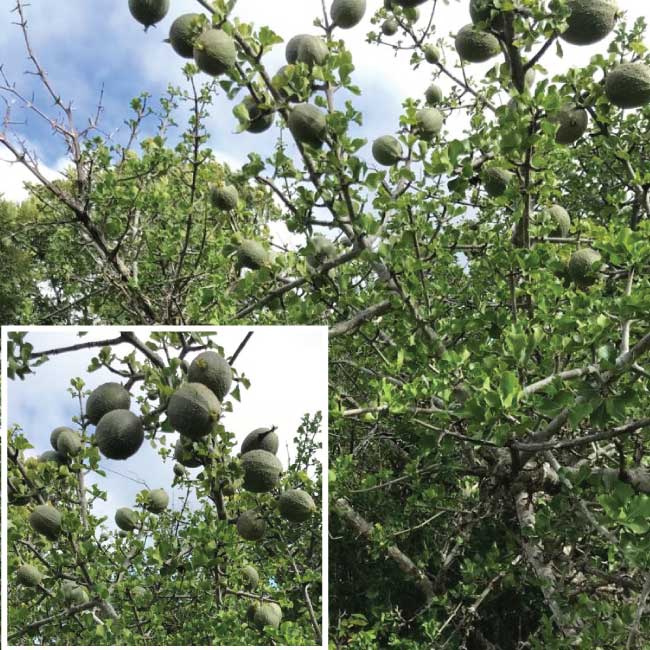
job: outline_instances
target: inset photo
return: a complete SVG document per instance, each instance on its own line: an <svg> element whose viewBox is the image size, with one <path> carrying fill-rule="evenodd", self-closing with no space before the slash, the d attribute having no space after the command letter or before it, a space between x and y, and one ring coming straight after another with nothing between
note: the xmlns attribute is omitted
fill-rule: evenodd
<svg viewBox="0 0 650 650"><path fill-rule="evenodd" d="M3 598L7 607L7 635L2 646L206 646L301 647L322 645L323 571L323 505L322 476L327 408L327 329L323 327L227 327L178 330L147 328L124 329L93 327L3 331L3 402L5 409L3 512Z"/></svg>

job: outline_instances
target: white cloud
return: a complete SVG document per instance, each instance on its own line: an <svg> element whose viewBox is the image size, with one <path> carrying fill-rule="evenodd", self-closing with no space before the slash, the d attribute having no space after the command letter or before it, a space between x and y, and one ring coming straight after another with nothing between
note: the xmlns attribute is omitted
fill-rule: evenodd
<svg viewBox="0 0 650 650"><path fill-rule="evenodd" d="M22 164L15 162L10 162L6 160L0 160L0 194L3 199L16 202L20 202L26 199L29 194L24 183L38 183L36 177ZM52 168L42 164L39 167L41 173L49 180L53 180L60 176L60 172L65 168L67 162L64 158Z"/></svg>

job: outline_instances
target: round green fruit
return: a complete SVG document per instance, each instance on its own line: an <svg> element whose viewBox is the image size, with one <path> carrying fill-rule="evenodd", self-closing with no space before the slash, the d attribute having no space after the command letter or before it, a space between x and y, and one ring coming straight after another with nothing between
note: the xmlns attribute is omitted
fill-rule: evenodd
<svg viewBox="0 0 650 650"><path fill-rule="evenodd" d="M131 15L139 22L147 28L163 20L169 10L169 0L129 0L128 4Z"/></svg>
<svg viewBox="0 0 650 650"><path fill-rule="evenodd" d="M263 518L254 510L249 510L244 512L238 517L236 526L239 535L244 539L248 541L257 541L263 538L266 530L266 524Z"/></svg>
<svg viewBox="0 0 650 650"><path fill-rule="evenodd" d="M324 236L317 234L312 237L309 242L309 246L312 251L307 257L307 262L311 267L316 268L320 266L324 263L333 260L337 255L337 249L334 243Z"/></svg>
<svg viewBox="0 0 650 650"><path fill-rule="evenodd" d="M550 234L554 237L566 237L568 236L571 224L570 216L566 209L559 205L556 204L551 206L545 211L545 215L549 222L554 224L554 229Z"/></svg>
<svg viewBox="0 0 650 650"><path fill-rule="evenodd" d="M500 52L500 48L498 39L490 33L476 29L472 23L463 27L458 33L455 40L455 46L460 58L464 61L472 63L479 63L487 61L495 56Z"/></svg>
<svg viewBox="0 0 650 650"><path fill-rule="evenodd" d="M164 489L160 488L149 491L146 502L146 508L150 513L159 514L166 510L169 504L169 497Z"/></svg>
<svg viewBox="0 0 650 650"><path fill-rule="evenodd" d="M190 59L193 58L194 48L194 40L200 34L199 20L202 14L192 13L186 13L175 19L170 28L169 35L169 42L176 53L181 57Z"/></svg>
<svg viewBox="0 0 650 650"><path fill-rule="evenodd" d="M624 63L617 66L607 74L605 85L605 91L608 98L613 104L620 108L636 108L650 104L650 66L642 63Z"/></svg>
<svg viewBox="0 0 650 650"><path fill-rule="evenodd" d="M428 107L420 109L416 113L416 128L417 132L422 139L430 140L440 133L444 122L444 118L441 112L435 108Z"/></svg>
<svg viewBox="0 0 650 650"><path fill-rule="evenodd" d="M210 198L212 206L223 211L231 211L237 208L239 197L238 189L232 185L221 185L217 186L213 186L210 193Z"/></svg>
<svg viewBox="0 0 650 650"><path fill-rule="evenodd" d="M616 3L612 0L568 0L567 5L571 12L568 18L568 27L561 35L562 40L575 45L588 45L596 43L606 37L614 28L619 11Z"/></svg>
<svg viewBox="0 0 650 650"><path fill-rule="evenodd" d="M193 448L193 441L190 439L180 435L175 445L174 458L183 466L189 468L195 468L200 466L203 464L201 460L195 452Z"/></svg>
<svg viewBox="0 0 650 650"><path fill-rule="evenodd" d="M129 409L131 400L129 392L120 384L113 382L108 382L97 387L89 396L86 405L86 416L91 424L96 425L106 413L114 410L123 409Z"/></svg>
<svg viewBox="0 0 650 650"><path fill-rule="evenodd" d="M88 603L90 599L88 593L84 587L80 586L74 586L70 591L69 600L76 605L82 605Z"/></svg>
<svg viewBox="0 0 650 650"><path fill-rule="evenodd" d="M201 34L196 40L194 46L193 54L196 65L203 72L215 77L224 74L234 66L236 62L237 54L234 40L225 32L219 29L209 29Z"/></svg>
<svg viewBox="0 0 650 650"><path fill-rule="evenodd" d="M425 99L427 104L432 105L436 105L442 102L443 98L443 94L442 90L439 86L435 84L431 84L425 91Z"/></svg>
<svg viewBox="0 0 650 650"><path fill-rule="evenodd" d="M257 571L253 566L247 565L242 570L242 577L244 582L248 588L252 590L256 588L259 582L259 575Z"/></svg>
<svg viewBox="0 0 650 650"><path fill-rule="evenodd" d="M58 427L53 430L50 435L50 442L53 449L57 452L57 444L59 436L64 432L74 432L74 430L68 427L62 426L63 427Z"/></svg>
<svg viewBox="0 0 650 650"><path fill-rule="evenodd" d="M21 565L16 572L16 579L19 584L28 587L37 587L42 583L43 577L39 570L35 567L31 565Z"/></svg>
<svg viewBox="0 0 650 650"><path fill-rule="evenodd" d="M381 28L382 33L386 36L392 36L396 34L399 29L399 25L396 19L392 17L390 17L383 22Z"/></svg>
<svg viewBox="0 0 650 650"><path fill-rule="evenodd" d="M367 5L366 0L333 0L330 12L333 24L343 29L349 29L354 27L361 22L365 14Z"/></svg>
<svg viewBox="0 0 650 650"><path fill-rule="evenodd" d="M68 579L64 579L61 584L61 592L63 596L64 600L69 602L71 599L71 594L72 590L78 587L77 583Z"/></svg>
<svg viewBox="0 0 650 650"><path fill-rule="evenodd" d="M426 61L430 64L436 64L440 61L441 55L440 51L437 47L432 44L427 44L423 46L423 53Z"/></svg>
<svg viewBox="0 0 650 650"><path fill-rule="evenodd" d="M189 382L194 382L202 384L208 387L221 401L229 393L232 383L232 371L229 364L221 355L214 351L206 351L199 354L192 362L189 369L188 376Z"/></svg>
<svg viewBox="0 0 650 650"><path fill-rule="evenodd" d="M589 248L583 248L573 253L568 264L568 276L579 286L586 287L595 283L599 275L601 256L599 252Z"/></svg>
<svg viewBox="0 0 650 650"><path fill-rule="evenodd" d="M254 624L260 629L269 626L277 629L281 623L282 617L282 610L278 604L274 603L262 602L257 608L254 615Z"/></svg>
<svg viewBox="0 0 650 650"><path fill-rule="evenodd" d="M237 490L242 487L242 481L240 480L233 481L227 480L221 489L224 496L231 497L235 495Z"/></svg>
<svg viewBox="0 0 650 650"><path fill-rule="evenodd" d="M100 451L105 457L115 460L124 460L134 455L142 445L144 438L144 430L140 418L130 411L125 409L117 409L105 414L96 426L95 439Z"/></svg>
<svg viewBox="0 0 650 650"><path fill-rule="evenodd" d="M554 117L554 121L559 124L559 128L556 134L556 142L565 145L572 144L582 137L588 128L589 118L587 111L583 108L579 107L574 104L565 104Z"/></svg>
<svg viewBox="0 0 650 650"><path fill-rule="evenodd" d="M285 57L288 64L295 64L298 60L298 54L299 48L302 42L306 39L312 38L312 36L308 34L298 34L290 39L287 43L285 51Z"/></svg>
<svg viewBox="0 0 650 650"><path fill-rule="evenodd" d="M248 114L249 122L246 131L250 133L258 134L266 131L273 125L274 117L273 111L261 109L259 103L250 95L243 100L243 104Z"/></svg>
<svg viewBox="0 0 650 650"><path fill-rule="evenodd" d="M303 63L310 67L323 65L329 54L329 50L325 41L317 36L307 35L299 40L298 45L296 62ZM290 63L293 61L287 61Z"/></svg>
<svg viewBox="0 0 650 650"><path fill-rule="evenodd" d="M181 464L177 462L178 463L175 463L173 467L173 471L176 476L180 478L181 477L186 476L187 473L185 467Z"/></svg>
<svg viewBox="0 0 650 650"><path fill-rule="evenodd" d="M43 463L53 462L59 465L63 465L67 463L67 457L59 452L51 450L47 450L41 454L38 458L38 462Z"/></svg>
<svg viewBox="0 0 650 650"><path fill-rule="evenodd" d="M386 135L378 138L373 142L372 149L372 153L375 160L378 164L385 166L392 166L398 163L403 158L403 151L401 143L394 136Z"/></svg>
<svg viewBox="0 0 650 650"><path fill-rule="evenodd" d="M277 433L272 429L268 427L262 427L254 430L249 433L243 441L241 447L241 453L242 455L250 451L257 450L261 450L266 451L272 454L276 454L279 447L279 439Z"/></svg>
<svg viewBox="0 0 650 650"><path fill-rule="evenodd" d="M489 196L494 197L502 196L506 191L513 177L512 173L501 168L495 167L491 167L484 171L484 187Z"/></svg>
<svg viewBox="0 0 650 650"><path fill-rule="evenodd" d="M272 262L272 257L268 250L259 242L252 240L243 240L237 250L236 258L238 268L247 268L253 270L258 270L264 267L270 266Z"/></svg>
<svg viewBox="0 0 650 650"><path fill-rule="evenodd" d="M298 142L318 148L322 145L325 139L327 127L326 114L314 105L305 103L300 103L290 110L288 118L288 126L293 136Z"/></svg>
<svg viewBox="0 0 650 650"><path fill-rule="evenodd" d="M259 606L259 602L255 602L250 605L247 609L246 614L246 619L249 623L253 623L255 614Z"/></svg>
<svg viewBox="0 0 650 650"><path fill-rule="evenodd" d="M62 521L61 513L50 505L38 505L32 512L29 517L29 522L32 528L37 532L52 540L57 538L61 531Z"/></svg>
<svg viewBox="0 0 650 650"><path fill-rule="evenodd" d="M178 388L171 397L167 409L167 416L172 427L181 434L192 440L198 440L210 434L221 413L221 403L215 394L203 384L190 382Z"/></svg>
<svg viewBox="0 0 650 650"><path fill-rule="evenodd" d="M244 473L243 486L245 490L257 493L268 492L277 486L282 469L282 465L275 455L267 451L257 449L247 452L241 456L241 461Z"/></svg>
<svg viewBox="0 0 650 650"><path fill-rule="evenodd" d="M69 430L61 432L57 439L57 451L65 457L70 457L75 455L80 451L82 446L81 439L75 431Z"/></svg>
<svg viewBox="0 0 650 650"><path fill-rule="evenodd" d="M279 499L279 510L282 517L289 521L296 523L304 522L310 518L317 509L312 497L306 492L300 489L291 489L282 493Z"/></svg>
<svg viewBox="0 0 650 650"><path fill-rule="evenodd" d="M133 531L138 525L138 516L135 511L127 507L121 507L116 511L114 519L117 526L124 531Z"/></svg>
<svg viewBox="0 0 650 650"><path fill-rule="evenodd" d="M474 24L490 21L494 28L500 28L504 25L503 17L497 13L497 9L494 4L494 0L471 0L469 9L470 11L470 16Z"/></svg>

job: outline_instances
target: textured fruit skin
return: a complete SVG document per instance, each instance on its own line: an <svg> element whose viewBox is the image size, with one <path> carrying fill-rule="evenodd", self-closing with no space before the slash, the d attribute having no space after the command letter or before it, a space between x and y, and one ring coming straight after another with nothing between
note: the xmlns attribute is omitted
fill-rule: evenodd
<svg viewBox="0 0 650 650"><path fill-rule="evenodd" d="M202 384L189 382L183 385L176 390L170 399L167 410L168 419L173 428L181 434L192 440L198 440L208 435L212 430L214 424L219 418L221 411L221 404L216 395L208 388Z"/></svg>
<svg viewBox="0 0 650 650"><path fill-rule="evenodd" d="M330 13L333 23L337 26L343 29L349 29L359 24L363 18L365 14L367 6L366 0L333 0Z"/></svg>
<svg viewBox="0 0 650 650"><path fill-rule="evenodd" d="M625 63L617 66L607 75L605 85L606 95L613 104L620 108L637 108L650 103L650 66L640 63Z"/></svg>
<svg viewBox="0 0 650 650"><path fill-rule="evenodd" d="M500 168L492 167L484 171L484 187L489 196L494 197L502 196L505 192L512 178L512 173L506 170Z"/></svg>
<svg viewBox="0 0 650 650"><path fill-rule="evenodd" d="M255 510L249 510L244 512L238 517L236 526L239 535L244 539L248 541L257 541L263 538L266 530L266 523Z"/></svg>
<svg viewBox="0 0 650 650"><path fill-rule="evenodd" d="M571 223L570 216L566 209L559 205L552 205L546 210L546 214L551 222L555 224L556 228L551 232L551 236L558 237L566 237L569 233Z"/></svg>
<svg viewBox="0 0 650 650"><path fill-rule="evenodd" d="M263 267L271 265L271 255L261 243L253 240L243 240L240 245L237 251L237 264L239 268L247 268L253 270L258 270Z"/></svg>
<svg viewBox="0 0 650 650"><path fill-rule="evenodd" d="M241 460L244 473L243 488L249 491L257 493L267 492L273 489L278 483L280 474L282 471L282 465L275 455L269 452L258 449L247 452L241 456Z"/></svg>
<svg viewBox="0 0 650 650"><path fill-rule="evenodd" d="M194 40L197 34L196 24L201 14L193 13L186 13L175 19L170 28L169 37L170 44L176 53L181 57L190 59L193 58L194 46Z"/></svg>
<svg viewBox="0 0 650 650"><path fill-rule="evenodd" d="M325 41L317 36L308 35L299 40L298 44L296 62L300 62L305 64L310 67L324 64L329 54L329 50Z"/></svg>
<svg viewBox="0 0 650 650"><path fill-rule="evenodd" d="M141 420L135 414L125 409L116 409L103 416L96 428L95 437L97 445L104 456L110 459L119 460L127 459L138 451L144 439L144 431Z"/></svg>
<svg viewBox="0 0 650 650"><path fill-rule="evenodd" d="M186 475L186 470L184 466L178 462L176 462L173 467L173 471L176 476L178 477L182 477Z"/></svg>
<svg viewBox="0 0 650 650"><path fill-rule="evenodd" d="M594 265L600 261L601 257L600 253L590 248L583 248L573 253L569 261L568 268L568 275L578 286L586 287L595 283L598 278L599 271L594 269Z"/></svg>
<svg viewBox="0 0 650 650"><path fill-rule="evenodd" d="M66 464L67 460L66 456L57 451L47 450L38 457L38 461L46 463L49 462L54 462L60 465Z"/></svg>
<svg viewBox="0 0 650 650"><path fill-rule="evenodd" d="M250 605L247 609L246 616L246 620L250 623L254 622L254 617L257 610L259 606L259 602L255 602Z"/></svg>
<svg viewBox="0 0 650 650"><path fill-rule="evenodd" d="M282 610L278 604L274 603L262 602L257 608L254 615L254 623L259 629L263 629L266 626L270 626L277 629L281 623L282 617Z"/></svg>
<svg viewBox="0 0 650 650"><path fill-rule="evenodd" d="M81 440L78 434L71 430L67 430L60 433L57 440L57 451L65 457L75 456L80 450L82 445Z"/></svg>
<svg viewBox="0 0 650 650"><path fill-rule="evenodd" d="M78 587L77 583L68 579L62 580L61 588L61 592L65 601L71 601L71 594L72 590Z"/></svg>
<svg viewBox="0 0 650 650"><path fill-rule="evenodd" d="M417 111L416 116L416 126L418 134L424 139L430 140L435 136L440 133L444 122L444 118L441 112L435 108L426 107Z"/></svg>
<svg viewBox="0 0 650 650"><path fill-rule="evenodd" d="M138 520L137 513L133 510L127 507L122 507L117 510L115 514L115 523L122 531L132 531L138 526Z"/></svg>
<svg viewBox="0 0 650 650"><path fill-rule="evenodd" d="M614 29L619 8L613 0L568 0L567 4L571 12L568 21L568 27L560 37L567 42L576 45L588 45L593 44L603 39Z"/></svg>
<svg viewBox="0 0 650 650"><path fill-rule="evenodd" d="M443 98L443 94L442 90L439 86L435 84L431 84L425 91L425 99L428 105L436 105L442 102Z"/></svg>
<svg viewBox="0 0 650 650"><path fill-rule="evenodd" d="M248 565L242 569L242 576L244 581L251 590L256 588L259 582L259 575L256 569L252 566Z"/></svg>
<svg viewBox="0 0 650 650"><path fill-rule="evenodd" d="M206 351L201 353L191 362L188 374L188 381L206 385L221 401L229 393L232 383L232 371L228 363L221 355L214 351Z"/></svg>
<svg viewBox="0 0 650 650"><path fill-rule="evenodd" d="M220 210L229 211L233 210L237 207L239 199L239 194L236 187L232 185L223 185L221 186L213 186L210 194L210 198L212 206Z"/></svg>
<svg viewBox="0 0 650 650"><path fill-rule="evenodd" d="M399 25L396 19L391 17L387 19L382 23L381 30L384 35L388 36L392 36L396 34L399 28Z"/></svg>
<svg viewBox="0 0 650 650"><path fill-rule="evenodd" d="M401 160L403 153L402 145L394 136L386 135L378 138L373 142L372 149L372 153L375 160L378 164L385 166L392 166L396 164Z"/></svg>
<svg viewBox="0 0 650 650"><path fill-rule="evenodd" d="M310 518L317 509L315 504L311 496L303 490L297 489L291 489L282 493L279 499L279 510L282 517L289 521L296 523L304 522Z"/></svg>
<svg viewBox="0 0 650 650"><path fill-rule="evenodd" d="M492 13L495 8L493 0L471 0L469 8L471 20L474 24L483 23L490 20L492 16ZM502 28L504 24L503 17L502 15L495 15L491 23L493 28Z"/></svg>
<svg viewBox="0 0 650 650"><path fill-rule="evenodd" d="M500 51L499 41L493 34L476 29L471 23L463 27L458 33L455 40L455 46L458 53L462 60L473 63L479 63L487 61L498 54Z"/></svg>
<svg viewBox="0 0 650 650"><path fill-rule="evenodd" d="M290 39L287 43L285 50L285 57L288 64L295 64L298 60L298 52L300 45L304 39L307 39L313 37L309 34L298 34Z"/></svg>
<svg viewBox="0 0 650 650"><path fill-rule="evenodd" d="M51 539L56 539L61 531L62 518L60 513L51 505L38 505L32 512L29 517L29 523L35 531Z"/></svg>
<svg viewBox="0 0 650 650"><path fill-rule="evenodd" d="M148 491L146 509L150 512L157 514L161 513L169 506L169 497L163 488Z"/></svg>
<svg viewBox="0 0 650 650"><path fill-rule="evenodd" d="M193 441L180 435L176 443L174 453L174 457L182 466L190 468L195 468L202 465L201 459L197 456L192 448Z"/></svg>
<svg viewBox="0 0 650 650"><path fill-rule="evenodd" d="M113 382L108 382L97 387L89 396L86 405L86 416L92 425L96 425L105 414L113 410L122 409L129 409L131 400L129 392L120 384Z"/></svg>
<svg viewBox="0 0 650 650"><path fill-rule="evenodd" d="M302 103L297 105L290 111L288 119L288 127L294 137L298 142L318 148L323 144L325 137L327 125L325 113L312 104Z"/></svg>
<svg viewBox="0 0 650 650"><path fill-rule="evenodd" d="M253 450L263 450L273 454L277 453L279 446L279 439L275 431L270 431L269 426L256 429L249 433L243 441L240 450L242 455Z"/></svg>
<svg viewBox="0 0 650 650"><path fill-rule="evenodd" d="M68 431L74 431L68 427L62 426L63 427L58 427L53 430L50 435L50 442L53 449L57 452L57 446L58 438L63 432Z"/></svg>
<svg viewBox="0 0 650 650"><path fill-rule="evenodd" d="M589 121L589 117L586 110L573 104L568 104L563 106L553 119L560 125L555 138L557 143L566 145L571 144L578 140L586 132Z"/></svg>
<svg viewBox="0 0 650 650"><path fill-rule="evenodd" d="M202 33L196 40L193 52L194 59L198 68L205 73L215 77L224 74L235 65L236 59L236 49L234 40L222 30L216 29L210 29Z"/></svg>
<svg viewBox="0 0 650 650"><path fill-rule="evenodd" d="M165 17L169 10L169 0L129 0L129 9L131 14L135 19L146 27L149 27L159 22Z"/></svg>
<svg viewBox="0 0 650 650"><path fill-rule="evenodd" d="M16 579L19 584L28 587L36 587L40 585L43 579L43 576L37 568L31 565L21 565L16 572Z"/></svg>
<svg viewBox="0 0 650 650"><path fill-rule="evenodd" d="M247 111L249 119L249 123L246 129L247 132L257 134L265 132L273 125L274 115L272 111L260 109L259 105L253 97L249 95L242 101Z"/></svg>
<svg viewBox="0 0 650 650"><path fill-rule="evenodd" d="M87 592L85 588L81 586L74 586L70 591L69 600L77 605L81 605L89 602L89 597Z"/></svg>
<svg viewBox="0 0 650 650"><path fill-rule="evenodd" d="M423 51L424 55L426 61L431 64L435 64L439 62L441 58L440 50L435 46L431 44L428 44L423 47Z"/></svg>

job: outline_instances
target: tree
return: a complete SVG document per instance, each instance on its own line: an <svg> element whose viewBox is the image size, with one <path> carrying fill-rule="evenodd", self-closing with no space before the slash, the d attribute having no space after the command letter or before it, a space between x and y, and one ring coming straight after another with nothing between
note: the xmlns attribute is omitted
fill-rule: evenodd
<svg viewBox="0 0 650 650"><path fill-rule="evenodd" d="M264 159L256 153L231 180L241 191L253 187L277 200L277 218L307 243L237 281L194 282L172 318L197 321L329 324L331 345L330 480L332 503L330 559L331 635L335 647L557 648L576 647L642 648L648 641L648 461L646 452L650 291L648 139L647 52L644 20L631 25L603 3L531 0L463 2L475 27L437 24L440 31L463 32L453 43L434 29L444 3L387 1L373 16L369 41L396 52L396 66L430 66L432 80L446 90L438 105L425 107L425 88L414 90L393 133L369 132L357 107L353 57L341 30L330 22L329 2L315 25L323 40L289 46L289 65L279 76L265 67L264 55L281 40L271 29L237 22L234 3L200 1L199 32L209 21L234 39L236 59L216 83L232 99L242 90L257 103L254 121L272 111L281 132L275 152ZM598 52L583 68L550 60L551 54L595 39ZM635 109L612 87L622 61L637 64ZM582 8L599 5L599 20L579 23ZM100 217L88 213L71 231L77 234ZM250 128L250 110L238 103L234 113ZM245 235L266 241L268 234L261 223ZM327 232L332 247L325 253L314 232ZM473 76L471 61L489 58L490 64ZM380 138L374 163L363 147ZM326 124L312 109L293 114L303 102L319 108ZM285 145L286 137L297 139L295 158ZM223 273L237 271L234 261L222 262ZM607 48L597 39L609 32L614 36ZM208 201L205 190L196 194L197 206ZM76 167L86 173L90 166L78 157ZM125 237L118 250L128 250L133 239ZM219 305L200 302L206 291ZM232 250L222 239L221 260ZM190 86L197 69L186 67ZM441 93L426 93L433 103Z"/></svg>
<svg viewBox="0 0 650 650"><path fill-rule="evenodd" d="M234 456L235 435L216 419L208 435L195 440L180 436L176 444L167 437L173 430L166 414L171 412L170 400L182 386L190 386L197 361L187 364L186 355L202 351L223 354L210 335L157 332L144 339L125 331L112 341L86 340L72 346L50 350L33 350L27 334L11 334L9 372L16 380L62 354L81 349L89 351L89 372L104 368L118 375L132 394L141 414L132 416L165 463L174 464L173 488L183 496L176 508L168 507L168 486L150 485L146 479L134 502L116 510L114 525L98 514L95 505L106 499L106 492L91 480L93 476L106 476L104 457L118 458L105 444L109 417L127 412L116 408L115 395L88 389L82 378L71 378L68 393L79 406L79 415L52 433L53 449L37 457L26 455L31 435L14 422L9 432L8 613L10 642L25 644L148 645L311 645L320 643L321 527L319 512L321 471L315 455L320 446L321 413L305 414L295 436L295 455L277 483L252 493L246 453ZM231 410L251 381L234 370L234 387L220 405L225 412ZM303 490L311 510L297 513L281 505L291 490ZM252 516L263 530L254 536L244 530L242 520ZM267 426L256 434L261 440L278 435ZM228 360L232 365L250 338L249 334ZM99 407L105 411L92 431ZM111 445L125 445L125 433ZM127 353L116 346L126 343L132 348ZM68 435L77 445L61 443ZM271 451L262 451L279 463ZM282 621L272 618L282 611Z"/></svg>

